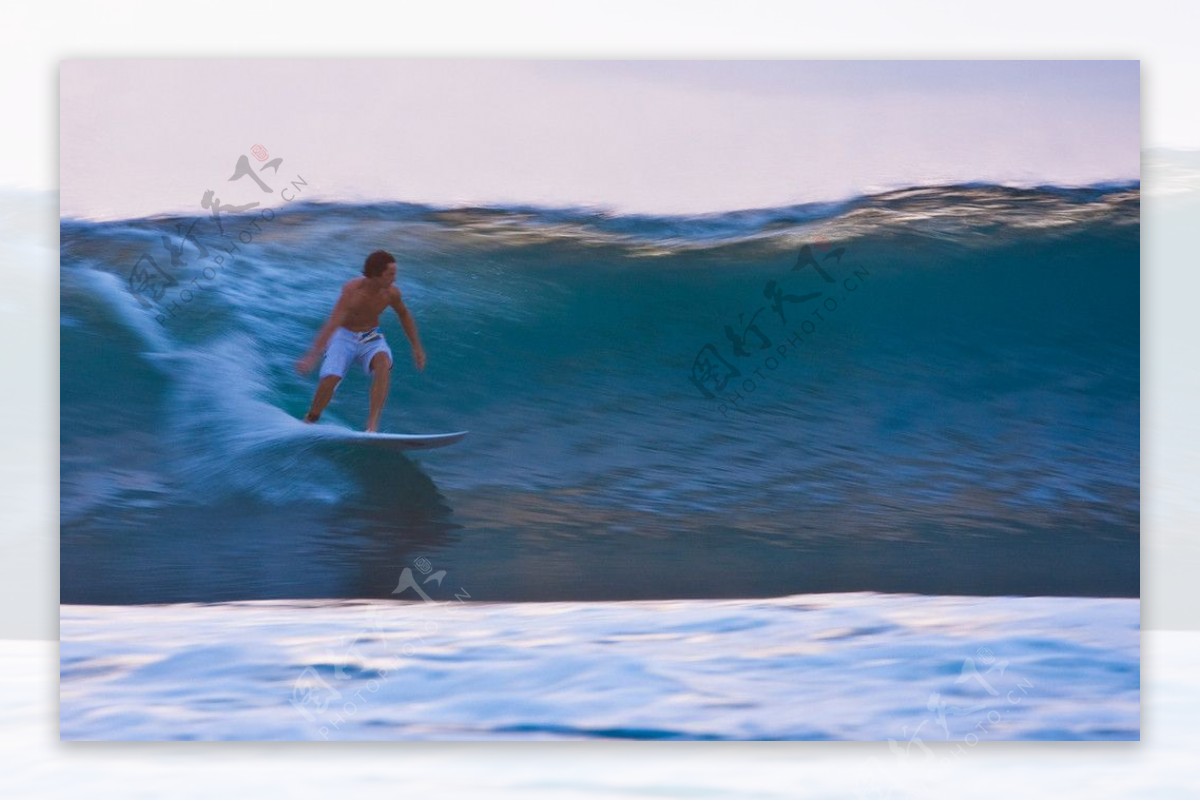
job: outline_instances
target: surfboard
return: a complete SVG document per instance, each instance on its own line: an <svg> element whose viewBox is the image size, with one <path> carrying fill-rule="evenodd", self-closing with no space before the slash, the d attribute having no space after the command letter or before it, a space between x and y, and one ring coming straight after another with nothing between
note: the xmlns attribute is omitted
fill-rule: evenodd
<svg viewBox="0 0 1200 801"><path fill-rule="evenodd" d="M333 441L341 441L392 450L412 450L440 448L459 442L470 432L466 431L432 434L373 433L326 425L314 425L308 429L322 439Z"/></svg>

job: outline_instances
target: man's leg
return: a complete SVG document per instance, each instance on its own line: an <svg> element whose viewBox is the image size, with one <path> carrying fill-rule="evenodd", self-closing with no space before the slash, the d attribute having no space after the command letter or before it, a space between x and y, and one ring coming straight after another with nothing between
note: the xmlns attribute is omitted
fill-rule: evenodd
<svg viewBox="0 0 1200 801"><path fill-rule="evenodd" d="M318 420L331 399L337 386L341 379L339 375L327 375L320 380L309 411L304 418L305 422L314 423Z"/></svg>
<svg viewBox="0 0 1200 801"><path fill-rule="evenodd" d="M379 352L374 355L370 362L372 377L372 383L370 391L370 405L366 431L371 432L377 431L381 413L388 395L390 384L391 361L387 353Z"/></svg>

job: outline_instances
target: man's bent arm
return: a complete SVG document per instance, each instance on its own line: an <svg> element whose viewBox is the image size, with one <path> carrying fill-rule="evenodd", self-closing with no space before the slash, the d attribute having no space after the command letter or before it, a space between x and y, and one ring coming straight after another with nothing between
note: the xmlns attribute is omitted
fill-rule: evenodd
<svg viewBox="0 0 1200 801"><path fill-rule="evenodd" d="M422 345L414 318L403 303L398 290L391 304L398 317L412 348L414 360L419 371L423 370L426 362L426 356Z"/></svg>

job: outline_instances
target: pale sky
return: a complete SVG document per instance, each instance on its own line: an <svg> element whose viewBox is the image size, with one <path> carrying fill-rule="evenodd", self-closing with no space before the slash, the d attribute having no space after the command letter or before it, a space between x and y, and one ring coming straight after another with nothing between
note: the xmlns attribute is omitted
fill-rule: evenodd
<svg viewBox="0 0 1200 801"><path fill-rule="evenodd" d="M250 155L255 143L282 160L275 183L272 170L260 174L275 193L284 179L304 178L304 197L334 200L398 200L438 204L596 206L624 212L696 213L839 199L867 191L918 184L969 181L1072 185L1139 178L1140 80L1137 61L977 62L342 60L67 60L61 66L61 201L63 215L110 219L168 212L202 213L201 196L211 188L223 203L274 202L247 179L229 182L239 155Z"/></svg>

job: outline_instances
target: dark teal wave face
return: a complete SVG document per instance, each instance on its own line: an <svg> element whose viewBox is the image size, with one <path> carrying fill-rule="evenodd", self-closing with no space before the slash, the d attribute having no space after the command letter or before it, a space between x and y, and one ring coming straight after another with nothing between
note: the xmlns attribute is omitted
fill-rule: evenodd
<svg viewBox="0 0 1200 801"><path fill-rule="evenodd" d="M840 204L687 218L622 217L580 210L440 209L401 205L298 207L267 219L229 221L252 234L223 265L175 235L183 265L158 264L175 285L147 290L144 256L178 231L178 219L62 224L62 598L73 603L116 603L312 597L388 597L402 568L424 555L484 600L765 596L824 591L1137 596L1138 588L1139 450L1139 237L1137 188L1015 190L993 187L914 189ZM398 361L383 429L415 433L470 429L463 444L414 458L307 440L298 424L315 384L293 371L345 282L377 246L393 251L400 265L399 285L419 325L430 363L419 375L394 317L383 324ZM344 381L327 415L356 428L365 420L367 381L354 373Z"/></svg>

